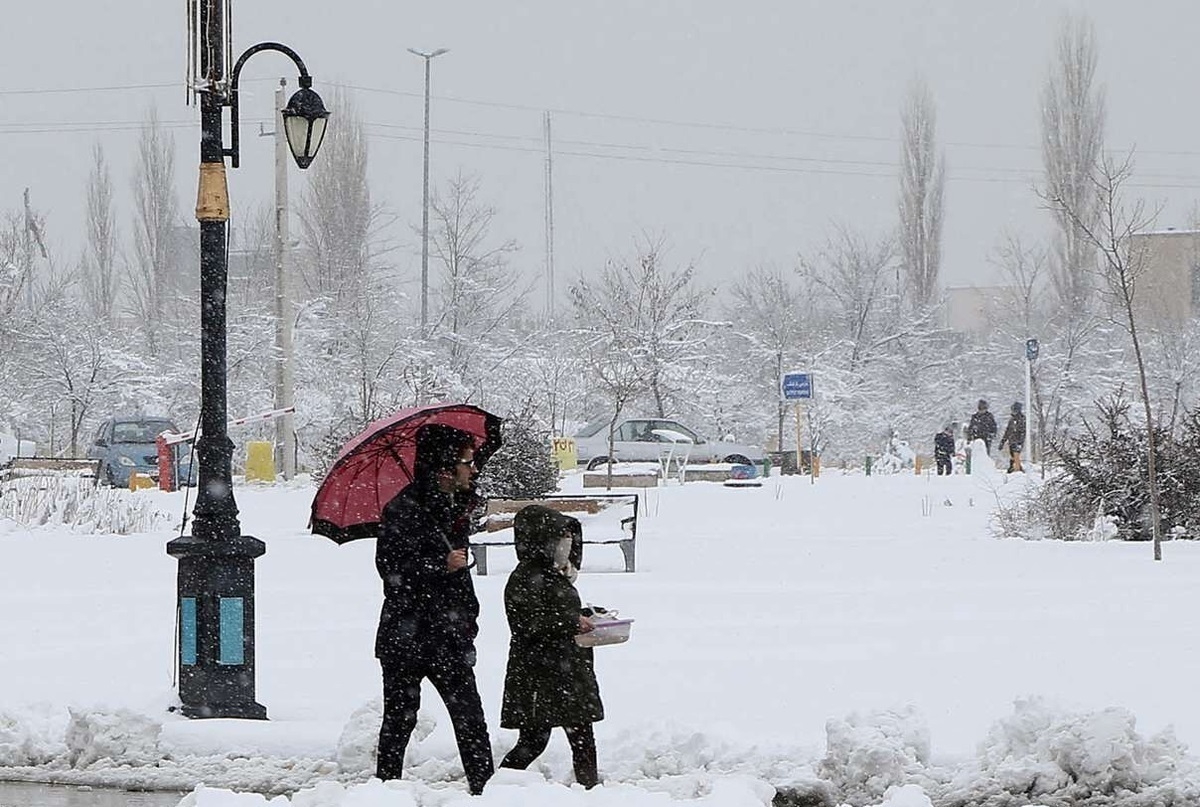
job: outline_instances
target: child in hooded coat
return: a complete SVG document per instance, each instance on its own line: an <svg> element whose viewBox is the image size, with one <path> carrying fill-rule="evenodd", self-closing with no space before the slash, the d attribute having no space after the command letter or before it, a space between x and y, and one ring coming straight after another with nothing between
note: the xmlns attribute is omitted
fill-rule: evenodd
<svg viewBox="0 0 1200 807"><path fill-rule="evenodd" d="M502 761L501 767L524 769L546 749L552 727L563 727L570 745L576 782L589 788L599 784L593 723L603 719L603 708L594 671L592 649L581 647L573 640L576 635L592 631L592 623L581 614L581 601L572 581L582 559L582 529L578 520L539 505L530 505L517 512L513 525L518 562L505 587L505 607L511 635L501 714L501 727L520 730L518 741Z"/></svg>

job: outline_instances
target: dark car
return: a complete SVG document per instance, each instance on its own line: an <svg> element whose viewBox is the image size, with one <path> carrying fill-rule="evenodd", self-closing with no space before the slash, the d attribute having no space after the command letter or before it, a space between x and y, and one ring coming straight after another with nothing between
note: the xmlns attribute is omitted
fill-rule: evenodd
<svg viewBox="0 0 1200 807"><path fill-rule="evenodd" d="M148 476L157 481L159 476L158 452L156 438L163 432L179 432L177 426L167 418L144 416L117 416L106 419L99 427L88 450L88 457L100 460L99 479L102 484L125 487L129 484L131 474L135 471ZM177 445L171 448L176 452L176 467L179 481L188 480L191 473L191 465L186 454Z"/></svg>

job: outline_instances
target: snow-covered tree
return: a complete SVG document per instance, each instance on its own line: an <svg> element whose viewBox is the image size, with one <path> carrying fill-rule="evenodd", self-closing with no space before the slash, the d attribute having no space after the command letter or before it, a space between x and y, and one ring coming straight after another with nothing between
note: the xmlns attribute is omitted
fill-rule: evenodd
<svg viewBox="0 0 1200 807"><path fill-rule="evenodd" d="M898 203L899 225L897 250L905 283L904 293L915 307L923 308L935 303L940 294L939 279L942 247L942 234L945 176L945 159L936 150L936 109L932 94L927 84L919 78L910 83L901 113L901 129L900 191Z"/></svg>
<svg viewBox="0 0 1200 807"><path fill-rule="evenodd" d="M811 311L813 296L802 287L804 276L776 267L756 267L734 281L726 314L732 325L732 335L727 354L739 357L734 363L739 381L752 387L758 393L756 400L760 411L775 410L776 443L781 449L784 444L786 405L780 398L779 383L785 371L807 368L811 364L812 346L817 340L816 323Z"/></svg>
<svg viewBox="0 0 1200 807"><path fill-rule="evenodd" d="M173 137L161 126L156 108L151 107L140 136L132 186L135 209L133 224L133 258L129 270L135 315L142 325L150 355L157 355L163 346L176 340L167 338L166 329L175 332L180 313L174 305L180 271L176 265L175 232L181 222L175 186L175 153Z"/></svg>
<svg viewBox="0 0 1200 807"><path fill-rule="evenodd" d="M534 498L544 496L556 489L558 482L558 469L551 453L549 432L536 415L531 398L518 410L505 415L501 428L503 443L486 465L479 479L480 491L484 496L513 499Z"/></svg>
<svg viewBox="0 0 1200 807"><path fill-rule="evenodd" d="M1041 93L1042 153L1045 177L1041 194L1047 198L1062 199L1067 206L1076 212L1077 219L1064 214L1060 207L1051 207L1056 229L1051 274L1054 289L1065 317L1074 321L1087 314L1093 303L1093 277L1094 247L1082 231L1082 227L1095 227L1098 214L1092 178L1103 148L1105 120L1105 97L1103 89L1096 86L1097 48L1094 26L1086 17L1067 15L1061 22L1050 67Z"/></svg>
<svg viewBox="0 0 1200 807"><path fill-rule="evenodd" d="M86 240L81 266L84 295L93 321L100 325L111 324L118 309L118 302L121 283L117 262L119 248L116 212L114 201L111 174L103 148L98 144L93 147L93 165L88 178L86 194Z"/></svg>
<svg viewBox="0 0 1200 807"><path fill-rule="evenodd" d="M513 240L497 240L491 232L496 209L480 199L480 179L459 173L443 190L435 190L430 199L430 249L437 275L431 282L432 309L430 313L429 335L439 342L442 359L447 369L469 383L475 372L473 365L479 348L492 341L528 293L509 264L509 257L519 249Z"/></svg>
<svg viewBox="0 0 1200 807"><path fill-rule="evenodd" d="M330 127L319 157L307 173L308 183L297 208L302 249L297 256L297 265L309 298L323 297L333 301L340 311L353 311L361 301L371 283L371 270L378 265L380 256L385 250L379 230L388 220L382 208L372 202L368 178L368 145L362 121L350 97L343 92L334 92L331 101L331 111L338 123Z"/></svg>
<svg viewBox="0 0 1200 807"><path fill-rule="evenodd" d="M1147 269L1149 254L1147 241L1134 239L1134 235L1147 229L1154 219L1140 200L1129 203L1123 197L1123 188L1131 176L1132 164L1130 158L1118 164L1107 157L1103 157L1091 177L1092 198L1084 200L1081 208L1073 207L1074 202L1065 196L1049 195L1047 199L1056 211L1071 222L1085 242L1100 257L1098 270L1116 322L1127 332L1134 354L1139 388L1144 410L1146 431L1151 437L1146 441L1147 463L1146 469L1151 527L1155 560L1161 560L1160 504L1156 466L1156 424L1153 414L1138 312L1138 284Z"/></svg>

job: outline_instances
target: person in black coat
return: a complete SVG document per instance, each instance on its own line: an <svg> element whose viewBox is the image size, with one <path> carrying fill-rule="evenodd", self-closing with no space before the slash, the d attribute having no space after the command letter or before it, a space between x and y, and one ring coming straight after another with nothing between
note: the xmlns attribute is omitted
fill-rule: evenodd
<svg viewBox="0 0 1200 807"><path fill-rule="evenodd" d="M948 425L934 437L934 454L937 467L937 475L949 475L953 473L952 459L955 448L955 443L952 426Z"/></svg>
<svg viewBox="0 0 1200 807"><path fill-rule="evenodd" d="M969 443L977 439L984 440L986 451L990 454L991 444L997 433L997 425L994 417L988 408L987 400L979 399L977 407L977 411L973 413L968 424L967 439Z"/></svg>
<svg viewBox="0 0 1200 807"><path fill-rule="evenodd" d="M418 718L422 680L428 678L443 699L452 722L470 792L478 795L494 771L489 736L473 670L479 608L467 562L471 511L477 503L473 484L476 473L473 439L468 433L433 423L417 431L413 482L383 508L375 565L383 582L385 596L376 637L375 653L381 664L383 679L383 717L378 746L377 777L384 780L401 778L406 747Z"/></svg>
<svg viewBox="0 0 1200 807"><path fill-rule="evenodd" d="M513 522L518 563L505 586L505 608L511 635L501 714L501 727L520 731L517 743L501 762L501 767L524 769L546 749L552 727L564 727L571 750L576 781L588 789L599 783L593 725L605 715L593 666L593 650L576 645L575 636L593 630L590 620L581 615L581 600L571 580L582 559L582 532L578 520L535 504L520 509Z"/></svg>
<svg viewBox="0 0 1200 807"><path fill-rule="evenodd" d="M1013 402L1011 409L1011 415L999 445L1002 450L1007 445L1009 450L1010 458L1008 469L1008 473L1023 471L1021 454L1025 438L1026 428L1026 422L1021 403Z"/></svg>

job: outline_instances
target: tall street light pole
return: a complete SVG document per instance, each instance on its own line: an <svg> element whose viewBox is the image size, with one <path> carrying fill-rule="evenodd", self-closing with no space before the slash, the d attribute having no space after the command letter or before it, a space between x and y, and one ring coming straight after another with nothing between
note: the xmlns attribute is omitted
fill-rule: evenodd
<svg viewBox="0 0 1200 807"><path fill-rule="evenodd" d="M445 47L427 53L409 47L408 51L424 60L424 145L422 241L421 296L421 329L423 337L427 333L428 315L428 246L429 212L429 150L430 128L430 63L432 59L449 52Z"/></svg>
<svg viewBox="0 0 1200 807"><path fill-rule="evenodd" d="M186 717L266 719L266 709L255 700L254 559L265 553L263 541L241 534L232 487L232 443L227 434L226 300L228 265L226 230L230 212L224 160L229 155L233 168L239 166L238 76L248 57L263 50L274 50L291 58L300 73L299 88L283 112L285 131L298 166L307 168L322 142L328 114L299 55L286 46L270 42L253 45L239 58L226 82L224 0L199 0L195 25L197 62L195 90L200 96L201 128L199 183L196 212L200 228L201 362L201 434L196 443L199 466L198 489L191 534L168 542L167 553L178 559L177 600L179 691L182 712ZM230 149L223 144L223 107L231 107Z"/></svg>

